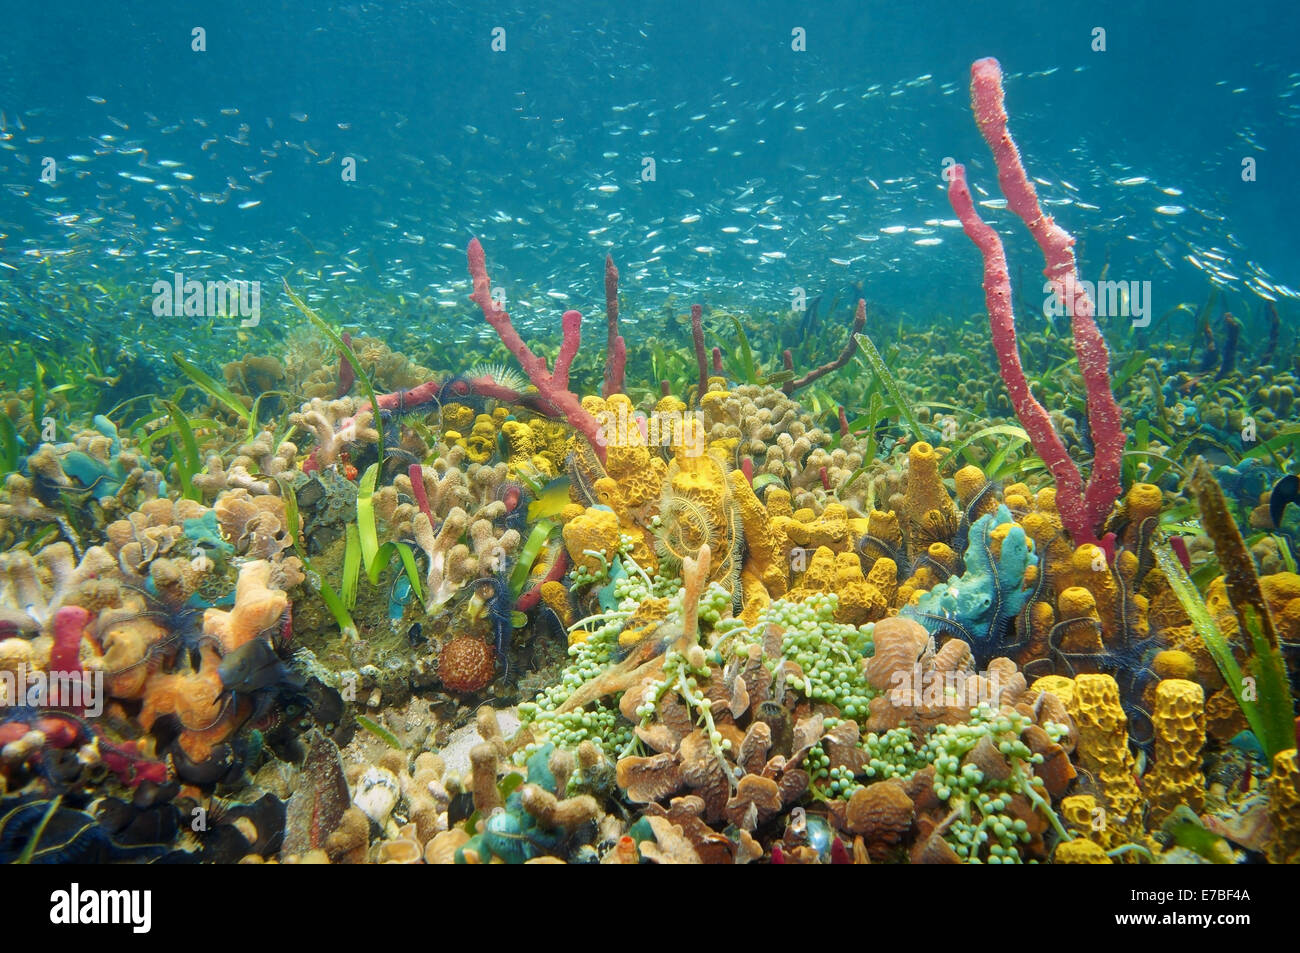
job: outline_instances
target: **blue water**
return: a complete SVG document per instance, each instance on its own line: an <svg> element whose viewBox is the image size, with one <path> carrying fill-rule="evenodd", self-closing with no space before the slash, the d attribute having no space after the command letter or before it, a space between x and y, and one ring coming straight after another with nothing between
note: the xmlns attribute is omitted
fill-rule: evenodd
<svg viewBox="0 0 1300 953"><path fill-rule="evenodd" d="M979 257L954 222L939 173L945 156L965 162L978 198L1000 199L990 157L968 109L969 62L991 54L1004 64L1011 128L1048 207L1078 239L1084 277L1152 281L1155 314L1223 288L1221 302L1252 324L1272 298L1286 321L1297 314L1300 192L1289 184L1300 143L1300 69L1293 51L1300 15L1281 1L1236 8L1182 1L1139 4L985 4L781 3L668 4L275 3L10 5L0 79L5 134L0 153L0 325L58 340L82 322L150 350L194 336L183 320L150 321L150 286L172 275L261 280L272 323L283 304L278 279L287 275L315 301L388 295L409 324L477 335L482 325L466 298L464 244L477 234L520 322L551 326L565 307L599 314L603 255L620 262L628 319L698 300L781 319L797 286L830 296L860 281L875 309L921 325L982 309ZM1009 211L981 208L1006 239L1013 272L1036 300L1041 259ZM51 287L82 289L93 315L39 305ZM219 346L238 333L234 323L207 329ZM129 294L101 296L93 284L106 277ZM38 181L44 157L56 160L56 183ZM1258 181L1242 182L1242 158L1257 159ZM206 28L206 52L190 50L194 26ZM357 182L341 180L342 158L356 159ZM806 29L807 52L791 50L793 28ZM1089 49L1096 26L1106 29L1106 52ZM505 28L505 51L490 49L495 27ZM655 160L655 181L641 180L645 158Z"/></svg>

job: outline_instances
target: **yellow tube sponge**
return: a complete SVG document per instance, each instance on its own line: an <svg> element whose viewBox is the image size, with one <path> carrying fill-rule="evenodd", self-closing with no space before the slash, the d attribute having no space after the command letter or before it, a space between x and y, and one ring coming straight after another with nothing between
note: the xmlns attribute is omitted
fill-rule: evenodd
<svg viewBox="0 0 1300 953"><path fill-rule="evenodd" d="M1101 846L1090 840L1077 838L1071 841L1062 842L1058 845L1053 856L1053 863L1060 864L1110 864L1114 863Z"/></svg>
<svg viewBox="0 0 1300 953"><path fill-rule="evenodd" d="M805 545L816 547L825 546L837 552L851 550L852 546L848 531L848 514L845 507L838 503L831 503L826 506L819 518L807 524L807 536Z"/></svg>
<svg viewBox="0 0 1300 953"><path fill-rule="evenodd" d="M441 415L441 422L444 430L467 432L472 428L475 420L475 414L472 408L466 405L458 403L448 403L443 405Z"/></svg>
<svg viewBox="0 0 1300 953"><path fill-rule="evenodd" d="M620 528L618 516L610 510L589 508L564 525L562 533L568 553L575 566L583 566L588 572L596 573L605 568L600 559L587 551L603 554L606 564L614 558L620 541Z"/></svg>
<svg viewBox="0 0 1300 953"><path fill-rule="evenodd" d="M497 422L493 416L486 414L479 414L474 420L468 436L459 436L453 441L465 450L467 459L475 463L483 463L491 459L496 449ZM445 435L448 440L452 440L452 434L449 430Z"/></svg>
<svg viewBox="0 0 1300 953"><path fill-rule="evenodd" d="M1124 514L1127 520L1127 526L1124 532L1124 544L1130 550L1137 549L1141 541L1140 537L1149 535L1154 527L1154 523L1147 525L1147 521L1157 518L1161 510L1163 501L1160 489L1152 484L1136 483L1130 488L1123 502Z"/></svg>
<svg viewBox="0 0 1300 953"><path fill-rule="evenodd" d="M1197 671L1196 660L1187 652L1176 649L1169 649L1158 652L1152 661L1151 668L1160 679L1182 679L1195 680Z"/></svg>
<svg viewBox="0 0 1300 953"><path fill-rule="evenodd" d="M895 548L901 547L903 542L902 536L897 515L892 511L872 510L868 517L868 534Z"/></svg>
<svg viewBox="0 0 1300 953"><path fill-rule="evenodd" d="M740 470L735 470L729 475L732 497L738 507L743 528L747 555L745 569L761 582L769 596L779 597L786 591L788 584L787 565L779 548L767 511L754 493L748 481Z"/></svg>
<svg viewBox="0 0 1300 953"><path fill-rule="evenodd" d="M915 597L934 588L939 582L938 578L930 567L922 565L907 579L899 585L894 601L894 606L900 608L911 603Z"/></svg>
<svg viewBox="0 0 1300 953"><path fill-rule="evenodd" d="M769 518L784 517L793 517L793 511L789 491L779 487L772 487L767 490L764 498Z"/></svg>
<svg viewBox="0 0 1300 953"><path fill-rule="evenodd" d="M964 506L969 504L977 493L981 491L988 482L983 471L978 466L968 465L961 468L953 475L955 488L959 499Z"/></svg>
<svg viewBox="0 0 1300 953"><path fill-rule="evenodd" d="M875 560L866 576L867 581L879 591L884 599L887 606L893 605L899 588L898 569L894 560L887 557L880 557Z"/></svg>
<svg viewBox="0 0 1300 953"><path fill-rule="evenodd" d="M835 622L856 626L883 618L888 608L888 603L881 591L864 577L859 559L854 552L839 553L836 558L834 590L839 596L839 603L835 615Z"/></svg>
<svg viewBox="0 0 1300 953"><path fill-rule="evenodd" d="M1074 680L1065 676L1055 675L1048 675L1035 680L1029 688L1034 691L1053 693L1069 710L1074 696Z"/></svg>
<svg viewBox="0 0 1300 953"><path fill-rule="evenodd" d="M518 421L507 421L500 427L508 448L507 461L508 469L512 475L534 468L533 458L536 448L536 444L531 426ZM549 477L554 473L547 473Z"/></svg>
<svg viewBox="0 0 1300 953"><path fill-rule="evenodd" d="M1189 680L1175 678L1160 681L1156 690L1156 702L1152 720L1155 730L1155 767L1147 777L1145 786L1151 806L1150 825L1159 824L1180 803L1199 813L1203 806L1205 779L1201 769L1201 749L1205 739L1205 697L1201 686Z"/></svg>
<svg viewBox="0 0 1300 953"><path fill-rule="evenodd" d="M540 598L543 603L552 610L566 628L574 623L573 613L568 600L568 591L562 583L557 581L546 581L540 585Z"/></svg>
<svg viewBox="0 0 1300 953"><path fill-rule="evenodd" d="M1267 848L1269 861L1279 864L1300 864L1300 760L1296 748L1280 751L1274 758L1272 773L1264 784L1269 797L1269 811L1274 830L1274 836Z"/></svg>
<svg viewBox="0 0 1300 953"><path fill-rule="evenodd" d="M1067 707L1079 731L1078 764L1095 778L1102 794L1106 813L1106 826L1136 836L1139 832L1143 798L1134 778L1135 766L1128 746L1127 717L1122 708L1118 686L1112 676L1100 674L1081 674L1074 679L1074 694Z"/></svg>
<svg viewBox="0 0 1300 953"><path fill-rule="evenodd" d="M836 579L836 560L834 552L826 547L820 547L813 554L801 579L798 587L789 593L791 599L803 599L816 592L829 592L834 590Z"/></svg>
<svg viewBox="0 0 1300 953"><path fill-rule="evenodd" d="M740 577L740 583L742 588L743 606L741 618L747 625L752 626L756 624L760 613L771 603L771 592L747 565L742 571ZM785 589L784 583L781 588L784 595Z"/></svg>
<svg viewBox="0 0 1300 953"><path fill-rule="evenodd" d="M1106 630L1106 635L1110 636L1110 620L1114 619L1118 588L1107 561L1105 551L1095 544L1085 544L1075 550L1071 559L1071 579L1074 586L1085 588L1093 595L1099 615Z"/></svg>
<svg viewBox="0 0 1300 953"><path fill-rule="evenodd" d="M1080 586L1066 588L1058 598L1058 614L1063 623L1072 620L1088 620L1099 624L1100 618L1095 599L1091 590ZM1058 647L1060 651L1069 653L1092 654L1100 653L1103 649L1097 626L1080 622L1063 629Z"/></svg>
<svg viewBox="0 0 1300 953"><path fill-rule="evenodd" d="M1096 850L1080 846L1072 848L1064 857L1073 859L1064 860L1058 855L1054 857L1054 863L1071 862L1077 863L1096 862L1078 858L1095 857L1099 850L1102 854L1131 841L1129 832L1108 824L1108 815L1105 807L1091 793L1067 796L1061 801L1060 812L1064 826L1075 835L1073 843L1092 843ZM1128 859L1137 855L1127 854Z"/></svg>
<svg viewBox="0 0 1300 953"><path fill-rule="evenodd" d="M933 447L925 442L918 442L909 449L909 467L904 498L904 510L908 528L908 535L914 541L921 539L932 540L936 538L936 529L947 521L955 526L957 517L955 508L944 486L939 473L940 457Z"/></svg>
<svg viewBox="0 0 1300 953"><path fill-rule="evenodd" d="M960 560L957 554L946 542L934 542L929 545L926 550L928 558L941 567L950 575L959 575L959 564ZM1005 532L1001 535L1005 536Z"/></svg>
<svg viewBox="0 0 1300 953"><path fill-rule="evenodd" d="M660 497L666 473L666 465L659 455L657 445L652 455L643 437L630 400L625 395L616 394L605 400L592 396L583 399L582 406L598 420L606 437L605 471L618 485L625 505L630 509L637 509L656 502Z"/></svg>

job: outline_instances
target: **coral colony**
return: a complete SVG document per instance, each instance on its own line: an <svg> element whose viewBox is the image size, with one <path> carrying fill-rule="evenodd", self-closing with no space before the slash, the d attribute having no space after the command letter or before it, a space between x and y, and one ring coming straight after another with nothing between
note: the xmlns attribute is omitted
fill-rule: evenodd
<svg viewBox="0 0 1300 953"><path fill-rule="evenodd" d="M1300 583L1287 522L1300 487L1280 469L1293 447L1280 427L1300 382L1258 389L1265 408L1247 423L1274 453L1248 455L1232 432L1248 426L1228 402L1188 396L1212 374L1244 390L1239 329L1193 369L1167 355L1113 363L1066 231L1044 212L1007 125L1000 65L987 58L971 67L971 103L1007 204L1036 240L1067 336L1017 331L1003 239L977 212L962 164L945 170L951 205L982 257L987 318L945 331L907 330L882 358L861 289L799 343L696 305L665 305L663 343L624 339L619 315L633 315L612 256L604 262L605 350L583 355L581 311L565 310L557 342L515 326L477 237L467 243L470 299L492 331L437 373L367 334L362 320L342 334L285 286L306 319L280 358L250 353L216 377L177 354L182 390L100 416L76 433L43 425L50 389L4 395L6 477L0 499L0 770L7 860L395 863L1088 863L1300 861L1300 778L1291 680L1300 639ZM168 308L206 291L177 276L158 290ZM1050 353L1055 374L1031 380L1021 347Z"/></svg>

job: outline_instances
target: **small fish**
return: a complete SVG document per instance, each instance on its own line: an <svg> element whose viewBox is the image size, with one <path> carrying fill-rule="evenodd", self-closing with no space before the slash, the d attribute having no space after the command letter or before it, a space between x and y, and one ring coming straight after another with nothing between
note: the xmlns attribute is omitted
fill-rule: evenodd
<svg viewBox="0 0 1300 953"><path fill-rule="evenodd" d="M278 657L269 642L262 638L256 638L223 657L218 672L223 688L228 691L251 693L283 683L293 684L298 679L297 688L303 683Z"/></svg>
<svg viewBox="0 0 1300 953"><path fill-rule="evenodd" d="M569 503L569 479L565 477L558 477L544 487L540 496L529 504L527 518L530 523L541 519L557 516Z"/></svg>
<svg viewBox="0 0 1300 953"><path fill-rule="evenodd" d="M1286 507L1290 503L1300 503L1300 478L1295 475L1288 475L1283 477L1273 486L1269 499L1269 513L1274 528L1280 528Z"/></svg>

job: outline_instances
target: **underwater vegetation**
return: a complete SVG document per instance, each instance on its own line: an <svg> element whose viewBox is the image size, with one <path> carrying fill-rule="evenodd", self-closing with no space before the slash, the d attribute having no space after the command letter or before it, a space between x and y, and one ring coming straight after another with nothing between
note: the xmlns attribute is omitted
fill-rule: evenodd
<svg viewBox="0 0 1300 953"><path fill-rule="evenodd" d="M638 340L627 318L654 310L623 295L613 255L604 260L605 346L583 350L581 311L564 311L558 341L526 340L495 291L484 244L468 242L469 299L495 336L456 354L395 350L333 304L316 308L284 285L303 324L270 354L249 353L212 373L178 353L155 393L96 389L90 350L0 396L0 852L7 862L556 863L1300 863L1300 767L1294 702L1300 665L1300 578L1295 563L1300 427L1290 422L1300 369L1280 367L1281 329L1257 343L1226 313L1216 338L1208 301L1189 340L1143 352L1119 329L1103 337L1074 261L1071 236L1044 213L1009 132L997 62L972 67L974 118L993 152L1008 208L1031 228L1070 328L1017 331L1006 254L996 230L979 218L961 165L947 181L954 210L984 260L987 312L944 331L868 328L867 287L817 298L795 326L667 305L681 345Z"/></svg>

